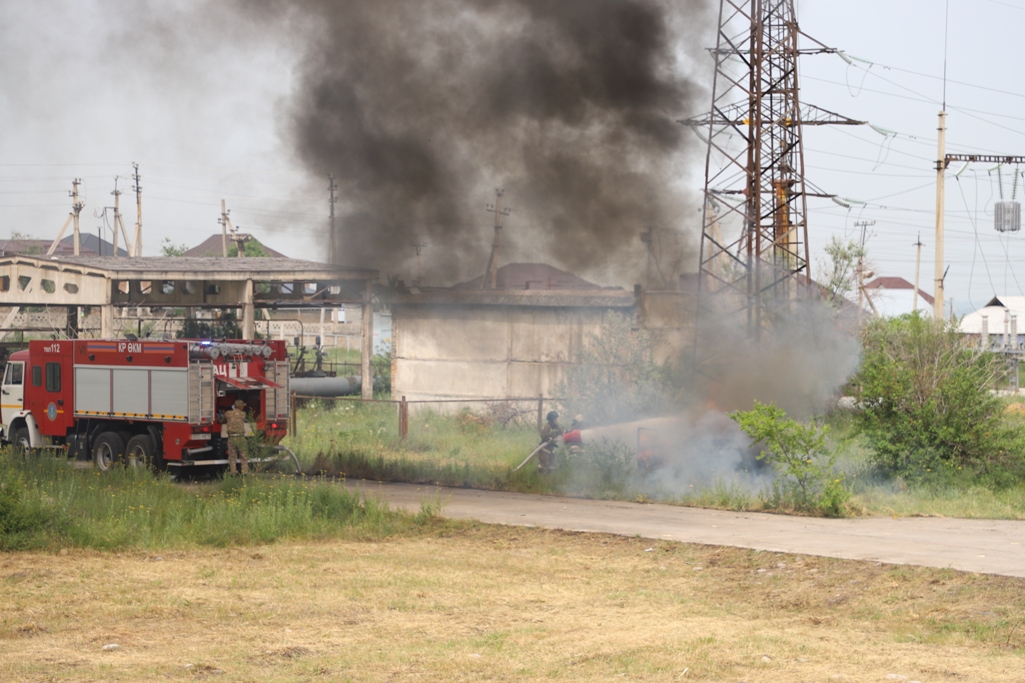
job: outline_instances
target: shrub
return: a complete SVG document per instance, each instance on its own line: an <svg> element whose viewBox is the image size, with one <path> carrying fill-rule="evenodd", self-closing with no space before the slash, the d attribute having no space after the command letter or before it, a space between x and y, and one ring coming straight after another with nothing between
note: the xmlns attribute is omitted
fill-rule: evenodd
<svg viewBox="0 0 1025 683"><path fill-rule="evenodd" d="M996 357L970 345L957 330L955 323L936 322L914 315L893 319L872 321L864 331L864 361L851 386L862 407L858 419L875 451L874 463L888 473L912 478L925 476L931 472L965 466L982 469L997 460L1014 434L1000 414L1001 402L988 391L1000 367Z"/></svg>
<svg viewBox="0 0 1025 683"><path fill-rule="evenodd" d="M815 512L829 516L842 516L851 494L843 481L843 476L835 473L834 469L837 453L827 446L828 426L805 425L787 417L783 409L756 401L753 410L733 412L730 416L751 439L762 448L758 458L769 463L779 476L773 484L772 492L767 503L769 507L783 508L790 507L798 511Z"/></svg>

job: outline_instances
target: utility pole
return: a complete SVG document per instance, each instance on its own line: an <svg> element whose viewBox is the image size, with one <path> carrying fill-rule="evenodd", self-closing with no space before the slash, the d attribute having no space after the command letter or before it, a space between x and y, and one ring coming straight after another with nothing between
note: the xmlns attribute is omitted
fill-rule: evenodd
<svg viewBox="0 0 1025 683"><path fill-rule="evenodd" d="M865 276L864 265L864 256L866 237L866 229L875 225L875 221L856 221L854 225L861 228L856 279L856 284L858 296L858 314L857 319L859 331L862 325L863 307L863 297L867 296L864 292L864 280Z"/></svg>
<svg viewBox="0 0 1025 683"><path fill-rule="evenodd" d="M240 258L245 258L246 256L244 252L244 243L248 242L251 238L251 235L240 233L233 226L232 231L232 241L235 242L237 250L237 256Z"/></svg>
<svg viewBox="0 0 1025 683"><path fill-rule="evenodd" d="M941 322L944 317L944 277L945 273L943 265L944 259L944 208L945 174L947 164L945 152L946 113L945 108L939 113L938 138L938 153L936 165L937 175L936 224L935 230L936 238L934 268L934 319Z"/></svg>
<svg viewBox="0 0 1025 683"><path fill-rule="evenodd" d="M913 246L917 246L916 255L916 262L914 286L913 305L913 313L917 312L919 292L919 280L922 244L920 238L920 232L918 238Z"/></svg>
<svg viewBox="0 0 1025 683"><path fill-rule="evenodd" d="M78 187L82 180L77 178L73 180L73 190L71 195L73 199L74 233L74 256L80 256L80 215L81 211L84 207L84 202L80 200L79 196Z"/></svg>
<svg viewBox="0 0 1025 683"><path fill-rule="evenodd" d="M221 218L217 221L222 227L222 255L224 258L228 258L228 230L231 229L233 236L234 234L234 228L231 224L229 216L230 211L226 210L225 200L222 197L221 204Z"/></svg>
<svg viewBox="0 0 1025 683"><path fill-rule="evenodd" d="M130 257L133 252L133 247L124 224L122 215L119 209L119 199L121 192L117 187L118 177L115 177L115 188L112 193L114 197L114 233L113 238L114 252L114 256L119 256L118 243L118 230L120 230L125 242L125 249Z"/></svg>
<svg viewBox="0 0 1025 683"><path fill-rule="evenodd" d="M496 204L486 204L486 210L494 215L494 233L492 250L480 289L497 289L497 282L498 258L500 233L503 228L501 221L502 217L508 216L512 210L508 208L502 208L501 204L505 189L496 188Z"/></svg>
<svg viewBox="0 0 1025 683"><path fill-rule="evenodd" d="M418 240L411 244L415 248L417 260L417 276L415 281L418 286L422 283L423 274L421 256L422 249L427 245L423 242Z"/></svg>
<svg viewBox="0 0 1025 683"><path fill-rule="evenodd" d="M338 242L336 233L335 214L336 192L338 188L333 174L329 174L329 191L330 213L329 240L329 255L330 263L334 264L338 263Z"/></svg>
<svg viewBox="0 0 1025 683"><path fill-rule="evenodd" d="M69 196L73 198L72 210L57 236L45 255L50 256L55 252L69 225L73 224L74 244L74 255L78 256L80 251L79 216L85 204L79 199L78 187L82 180L78 178L72 180L73 189Z"/></svg>
<svg viewBox="0 0 1025 683"><path fill-rule="evenodd" d="M142 188L140 183L139 164L133 162L133 166L134 170L133 177L135 183L134 188L137 201L137 220L135 228L135 236L133 241L131 254L135 257L141 257L142 253L142 207L141 194Z"/></svg>

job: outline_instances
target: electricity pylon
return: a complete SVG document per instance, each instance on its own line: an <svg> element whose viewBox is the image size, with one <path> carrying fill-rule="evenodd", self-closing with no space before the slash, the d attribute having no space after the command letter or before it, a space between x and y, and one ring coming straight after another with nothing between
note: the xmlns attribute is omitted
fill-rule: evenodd
<svg viewBox="0 0 1025 683"><path fill-rule="evenodd" d="M710 49L715 65L711 110L708 117L679 121L692 127L707 143L698 301L699 307L698 327L708 314L742 316L751 335L757 339L779 313L790 309L802 286L810 280L807 211L807 196L831 196L806 190L802 128L808 125L858 125L863 123L799 101L798 55L836 52L815 40L811 49L798 49L799 30L792 0L721 0L716 48Z"/></svg>

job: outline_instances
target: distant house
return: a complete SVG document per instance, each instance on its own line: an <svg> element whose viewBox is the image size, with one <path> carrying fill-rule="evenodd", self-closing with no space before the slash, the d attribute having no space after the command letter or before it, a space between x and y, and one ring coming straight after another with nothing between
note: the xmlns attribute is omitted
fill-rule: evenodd
<svg viewBox="0 0 1025 683"><path fill-rule="evenodd" d="M223 244L223 235L219 234L215 234L196 246L184 252L181 256L198 257L222 257L224 253ZM250 242L255 242L263 251L265 256L270 257L282 257L287 258L285 255L275 250L260 242L254 237L250 237ZM228 249L233 250L234 245L229 236L228 243Z"/></svg>
<svg viewBox="0 0 1025 683"><path fill-rule="evenodd" d="M982 308L963 317L959 324L960 331L978 340L986 346L995 346L1021 348L1025 340L1025 296L1008 296L1000 295L994 297Z"/></svg>
<svg viewBox="0 0 1025 683"><path fill-rule="evenodd" d="M915 288L913 284L900 277L878 277L864 285L867 294L871 301L871 307L880 317L894 317L911 313L915 308ZM918 293L917 309L921 314L932 315L934 298L919 288Z"/></svg>
<svg viewBox="0 0 1025 683"><path fill-rule="evenodd" d="M0 241L0 256L13 255L25 255L40 256L45 255L52 245L53 240L39 239L10 239ZM88 255L111 256L114 252L113 244L100 238L94 234L82 232L80 236L80 255ZM58 256L70 256L74 254L74 235L63 237L53 255ZM123 248L118 246L118 256L129 257L128 252Z"/></svg>

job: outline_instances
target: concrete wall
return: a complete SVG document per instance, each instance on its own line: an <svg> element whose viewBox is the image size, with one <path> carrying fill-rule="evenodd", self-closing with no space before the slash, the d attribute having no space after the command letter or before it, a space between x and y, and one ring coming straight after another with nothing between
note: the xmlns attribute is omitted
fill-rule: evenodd
<svg viewBox="0 0 1025 683"><path fill-rule="evenodd" d="M614 313L632 317L638 324L655 332L659 340L658 360L679 360L683 351L693 340L694 296L678 292L642 292L638 299L623 291L615 297L566 296L560 306L547 302L530 303L495 294L494 300L482 303L454 302L443 296L444 303L430 300L392 304L394 348L392 386L393 397L406 396L408 400L513 398L554 397L567 369L579 361L580 353ZM579 305L590 298L594 305Z"/></svg>
<svg viewBox="0 0 1025 683"><path fill-rule="evenodd" d="M598 332L611 308L538 308L514 306L395 306L393 310L394 367L392 381L393 395L415 400L438 398L476 398L553 396L566 368L577 360L586 339Z"/></svg>

